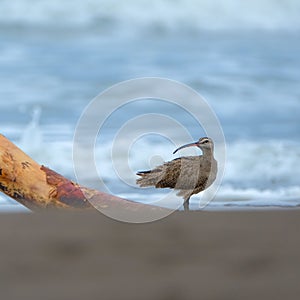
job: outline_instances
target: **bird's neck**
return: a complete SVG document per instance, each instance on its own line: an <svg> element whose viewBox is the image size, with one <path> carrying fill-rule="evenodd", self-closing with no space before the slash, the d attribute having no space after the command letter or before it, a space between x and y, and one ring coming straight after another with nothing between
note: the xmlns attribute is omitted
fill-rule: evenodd
<svg viewBox="0 0 300 300"><path fill-rule="evenodd" d="M207 157L210 158L208 157L213 157L213 149L202 149L203 156Z"/></svg>

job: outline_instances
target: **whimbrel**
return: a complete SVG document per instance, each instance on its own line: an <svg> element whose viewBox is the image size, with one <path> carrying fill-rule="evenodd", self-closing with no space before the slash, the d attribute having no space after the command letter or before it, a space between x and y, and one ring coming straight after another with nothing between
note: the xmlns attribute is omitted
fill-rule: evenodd
<svg viewBox="0 0 300 300"><path fill-rule="evenodd" d="M196 146L202 150L202 155L198 156L189 156L177 158L162 165L158 166L152 170L138 172L137 175L141 177L135 182L142 187L155 186L155 188L171 188L179 191L176 195L184 198L184 209L189 211L189 200L191 196L204 190L212 184L216 178L217 172L217 162L213 156L214 147L213 140L207 137L203 137L196 142L190 143L182 146L176 149L173 154L182 149L188 147Z"/></svg>

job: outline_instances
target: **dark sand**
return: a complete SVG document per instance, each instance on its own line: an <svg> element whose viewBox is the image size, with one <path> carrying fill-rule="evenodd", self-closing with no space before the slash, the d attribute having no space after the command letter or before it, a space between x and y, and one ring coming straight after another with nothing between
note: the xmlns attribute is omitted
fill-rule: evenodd
<svg viewBox="0 0 300 300"><path fill-rule="evenodd" d="M155 299L159 300L194 299L222 299L226 300L243 299L278 299L283 300L300 299L300 211L249 212L204 212L176 213L165 219L154 223L141 225L126 224L111 220L99 213L77 213L9 214L0 216L0 234L1 244L0 267L0 299L28 299L32 300L63 299Z"/></svg>

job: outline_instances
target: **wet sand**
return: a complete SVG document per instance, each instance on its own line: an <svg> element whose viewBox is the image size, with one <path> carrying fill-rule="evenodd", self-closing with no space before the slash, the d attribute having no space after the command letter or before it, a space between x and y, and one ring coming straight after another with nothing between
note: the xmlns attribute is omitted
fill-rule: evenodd
<svg viewBox="0 0 300 300"><path fill-rule="evenodd" d="M226 299L230 300L239 299L300 299L300 233L300 210L291 211L221 212L178 212L158 222L140 225L121 223L110 219L98 213L77 213L1 214L0 219L0 236L1 244L0 267L0 299L73 299Z"/></svg>

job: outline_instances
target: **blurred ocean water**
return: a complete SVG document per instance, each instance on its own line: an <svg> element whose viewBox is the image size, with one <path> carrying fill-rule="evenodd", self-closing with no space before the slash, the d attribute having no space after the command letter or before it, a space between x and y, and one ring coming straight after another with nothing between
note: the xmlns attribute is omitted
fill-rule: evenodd
<svg viewBox="0 0 300 300"><path fill-rule="evenodd" d="M122 28L125 33L131 31L135 34L141 30L150 30L154 32L163 31L188 31L195 32L205 29L213 30L234 29L269 29L273 30L292 29L299 29L300 24L299 15L300 3L296 0L287 0L283 1L273 0L247 0L243 1L237 0L178 0L174 1L166 0L155 0L151 2L144 0L130 0L122 2L116 0L106 1L91 0L87 1L73 0L66 0L62 1L56 0L51 1L45 0L36 1L32 0L2 0L0 6L2 12L1 17L1 23L5 26L13 26L18 27L29 26L55 29L61 27L68 28L100 30L103 32L116 30L119 34Z"/></svg>
<svg viewBox="0 0 300 300"><path fill-rule="evenodd" d="M0 88L1 132L20 146L34 158L40 162L71 178L75 178L72 157L73 135L79 118L91 99L108 87L121 81L144 76L164 77L180 81L190 86L203 95L219 117L227 143L227 154L226 169L221 187L210 207L296 206L300 204L300 126L299 122L300 102L300 2L295 0L281 1L270 0L256 1L179 0L175 1L142 1L132 0L122 3L115 1L59 1L5 0L0 2ZM121 112L118 121L110 123L105 130L102 144L96 146L96 155L111 192L132 199L149 202L159 196L163 191L143 190L127 185L118 177L111 162L111 149L114 136L123 123L134 115L166 109L154 103L141 106L137 105ZM135 178L134 171L146 168L173 158L172 153L174 146L165 139L155 136L146 136L132 146L128 157L120 156L115 163L122 170L124 160L128 160L132 170L127 179L133 183ZM1 195L0 209L21 209L18 205ZM200 137L199 129L186 119L185 125L195 139ZM182 111L174 109L173 114L182 120ZM193 196L192 204L196 209L198 196ZM104 113L107 104L103 103L103 111L98 114Z"/></svg>

